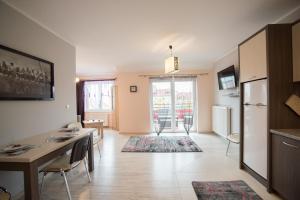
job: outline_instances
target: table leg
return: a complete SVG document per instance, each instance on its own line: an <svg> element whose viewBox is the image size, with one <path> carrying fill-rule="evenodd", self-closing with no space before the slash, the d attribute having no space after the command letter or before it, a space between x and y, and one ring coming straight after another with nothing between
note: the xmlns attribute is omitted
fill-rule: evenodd
<svg viewBox="0 0 300 200"><path fill-rule="evenodd" d="M98 133L98 137L99 135L101 139L102 137L101 130L101 126L97 126Z"/></svg>
<svg viewBox="0 0 300 200"><path fill-rule="evenodd" d="M88 152L88 160L89 170L91 173L94 169L94 150L93 146L94 148L93 143L93 132L91 132L90 135L90 146Z"/></svg>
<svg viewBox="0 0 300 200"><path fill-rule="evenodd" d="M103 139L104 135L103 126L104 126L102 122L100 128L101 135L101 139Z"/></svg>
<svg viewBox="0 0 300 200"><path fill-rule="evenodd" d="M23 172L24 174L24 178L25 196L25 200L39 200L39 194L38 175L38 167L33 163L27 163L25 167Z"/></svg>

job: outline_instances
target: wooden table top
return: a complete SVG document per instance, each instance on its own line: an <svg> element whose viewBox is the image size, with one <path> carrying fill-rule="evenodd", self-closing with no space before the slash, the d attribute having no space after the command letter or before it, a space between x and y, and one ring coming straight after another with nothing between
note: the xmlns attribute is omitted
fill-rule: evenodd
<svg viewBox="0 0 300 200"><path fill-rule="evenodd" d="M96 129L92 128L83 128L73 134L76 136L64 142L56 142L50 139L54 136L62 136L68 134L70 134L70 132L63 132L58 130L49 132L47 133L37 135L14 142L13 144L24 144L35 145L36 147L22 154L15 156L10 156L6 154L2 153L0 153L0 162L18 162L27 163L32 162L46 155L79 139L87 135L88 135ZM2 146L0 149L4 148L6 146Z"/></svg>

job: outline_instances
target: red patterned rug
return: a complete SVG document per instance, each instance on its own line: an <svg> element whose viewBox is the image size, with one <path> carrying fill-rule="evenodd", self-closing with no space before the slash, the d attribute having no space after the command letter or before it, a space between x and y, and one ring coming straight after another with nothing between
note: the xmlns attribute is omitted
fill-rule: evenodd
<svg viewBox="0 0 300 200"><path fill-rule="evenodd" d="M236 181L230 181L208 182L199 182L193 181L192 184L196 194L198 198L198 200L262 200L262 198L251 189L244 181L238 180Z"/></svg>
<svg viewBox="0 0 300 200"><path fill-rule="evenodd" d="M127 143L122 150L122 152L202 152L202 151L194 141L188 136L133 136L131 137L130 137Z"/></svg>

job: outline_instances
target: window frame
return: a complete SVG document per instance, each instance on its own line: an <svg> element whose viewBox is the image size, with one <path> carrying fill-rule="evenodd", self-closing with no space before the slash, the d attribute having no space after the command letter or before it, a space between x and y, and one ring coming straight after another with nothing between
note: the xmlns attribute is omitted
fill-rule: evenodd
<svg viewBox="0 0 300 200"><path fill-rule="evenodd" d="M196 76L193 76L189 77L165 77L163 78L159 77L151 78L150 80L149 101L150 110L150 114L151 132L155 132L153 125L154 121L153 112L153 83L158 82L170 82L171 86L170 90L171 94L171 110L172 120L171 129L167 129L163 130L163 132L168 133L181 133L185 130L176 129L175 122L176 124L176 120L175 95L175 82L186 81L192 81L193 87L193 98L192 96L193 104L193 109L194 113L193 122L193 127L190 132L197 132L198 130L198 94L197 89L198 91L197 84L197 78Z"/></svg>
<svg viewBox="0 0 300 200"><path fill-rule="evenodd" d="M115 84L115 80L93 80L89 81L86 81L84 85L84 106L85 112L103 112L101 113L113 112L115 108L114 107L114 100L113 87ZM95 84L97 84L101 85L101 89L100 93L103 93L102 92L102 84L105 82L111 82L112 85L110 89L111 90L110 95L111 93L111 109L102 109L103 105L103 96L100 94L100 109L88 109L87 99L88 99L86 92L87 88L86 90L87 85L92 84L91 82L95 82Z"/></svg>

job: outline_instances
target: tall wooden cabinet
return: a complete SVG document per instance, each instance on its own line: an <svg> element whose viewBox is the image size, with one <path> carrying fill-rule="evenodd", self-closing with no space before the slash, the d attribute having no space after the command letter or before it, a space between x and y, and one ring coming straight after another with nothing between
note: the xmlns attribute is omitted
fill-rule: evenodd
<svg viewBox="0 0 300 200"><path fill-rule="evenodd" d="M240 44L239 49L240 75L241 106L240 108L241 114L241 133L240 156L240 168L245 170L267 187L270 192L272 189L272 141L270 129L300 128L300 118L291 110L285 105L285 102L291 94L295 93L295 89L299 91L300 90L293 85L292 40L292 24L272 24L267 26ZM243 106L244 85L248 82L254 81L266 78L267 82L267 121L267 141L265 145L267 146L267 178L263 177L244 163L244 141L248 138L244 138L244 123L248 123L244 118L244 104Z"/></svg>
<svg viewBox="0 0 300 200"><path fill-rule="evenodd" d="M293 40L293 81L295 82L299 82L300 80L300 21L298 21L298 22L294 24L292 30Z"/></svg>

